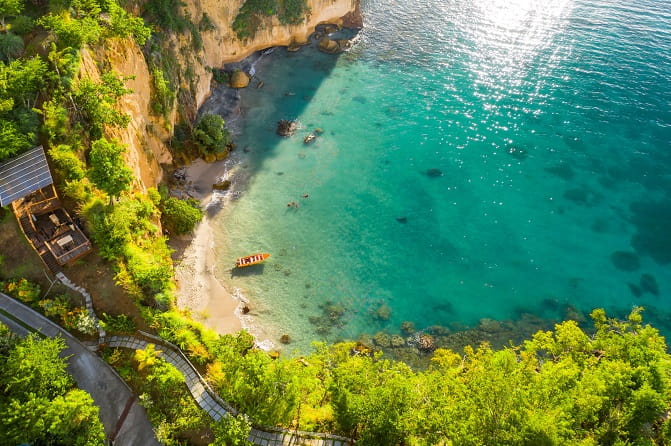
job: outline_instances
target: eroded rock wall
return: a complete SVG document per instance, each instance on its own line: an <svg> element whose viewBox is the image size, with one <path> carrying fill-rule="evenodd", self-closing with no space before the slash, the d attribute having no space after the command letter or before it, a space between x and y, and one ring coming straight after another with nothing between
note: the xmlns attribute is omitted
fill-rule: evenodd
<svg viewBox="0 0 671 446"><path fill-rule="evenodd" d="M238 39L231 26L244 0L185 0L185 11L194 23L198 24L205 13L213 25L213 29L202 31L202 50L194 51L192 38L187 32L172 38L178 65L189 72L188 81L186 75L182 79L181 89L189 92L189 100L181 103L186 117L192 117L209 95L212 75L208 68L218 68L229 62L241 60L255 51L274 46L283 46L295 42L305 42L317 24L325 22L336 23L341 22L343 17L357 17L360 0L308 0L309 14L304 23L290 26L282 25L276 17L267 18L253 38L242 40ZM172 158L166 144L169 139L177 117L174 109L167 119L153 115L151 111L152 80L149 67L141 50L132 39L113 39L94 53L84 50L82 55L81 74L98 79L102 70L112 69L121 76L130 77L124 84L133 91L121 99L121 108L132 117L130 125L124 129L112 129L108 132L128 146L126 157L128 165L134 170L136 178L136 188L140 190L155 186L162 180L163 171L160 164L171 164Z"/></svg>

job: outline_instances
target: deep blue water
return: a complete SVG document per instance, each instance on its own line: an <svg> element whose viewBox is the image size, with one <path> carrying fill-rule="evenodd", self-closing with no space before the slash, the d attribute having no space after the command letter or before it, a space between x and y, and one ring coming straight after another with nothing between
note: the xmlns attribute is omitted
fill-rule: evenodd
<svg viewBox="0 0 671 446"><path fill-rule="evenodd" d="M422 0L364 0L365 26L351 51L336 58L306 49L296 54L278 50L257 64L257 76L265 85L243 91L244 125L237 140L239 164L228 173L235 183L234 197L217 216L219 276L253 303L253 323L261 337L275 339L288 332L301 348L314 339L351 337L384 329L396 333L402 321L413 321L420 329L436 324L477 324L481 318L513 319L525 312L558 319L569 304L584 312L603 306L614 316L624 316L635 304L647 307L647 317L666 333L671 331L671 5L666 0L544 0ZM273 254L263 267L241 274L230 274L231 258L260 251ZM326 335L317 331L315 316L322 316L326 301L345 309L339 324ZM277 119L297 118L303 127L292 137L283 139L274 134ZM325 130L313 144L304 146L303 137L317 127ZM392 310L386 322L375 316L382 304ZM287 207L294 200L300 207Z"/></svg>

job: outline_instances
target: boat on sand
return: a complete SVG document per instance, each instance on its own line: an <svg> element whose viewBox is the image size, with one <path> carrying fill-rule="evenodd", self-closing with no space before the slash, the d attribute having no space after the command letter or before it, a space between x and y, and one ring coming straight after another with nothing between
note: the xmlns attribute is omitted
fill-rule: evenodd
<svg viewBox="0 0 671 446"><path fill-rule="evenodd" d="M261 263L271 255L267 253L260 253L258 254L254 254L242 257L236 260L236 267L240 268L249 266Z"/></svg>

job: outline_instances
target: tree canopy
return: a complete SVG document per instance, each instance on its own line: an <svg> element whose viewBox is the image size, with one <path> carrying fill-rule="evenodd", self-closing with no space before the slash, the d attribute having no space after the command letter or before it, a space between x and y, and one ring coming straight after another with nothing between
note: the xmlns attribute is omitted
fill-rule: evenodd
<svg viewBox="0 0 671 446"><path fill-rule="evenodd" d="M92 144L90 155L90 178L96 186L107 193L111 197L117 197L124 191L128 190L134 177L132 172L126 165L122 155L126 149L122 144L115 140L109 141L103 137Z"/></svg>
<svg viewBox="0 0 671 446"><path fill-rule="evenodd" d="M28 444L92 446L104 444L104 431L98 415L98 409L88 393L74 387L72 378L66 371L66 361L58 355L66 348L62 339L42 339L34 335L21 339L13 337L4 325L0 324L0 414L1 444Z"/></svg>

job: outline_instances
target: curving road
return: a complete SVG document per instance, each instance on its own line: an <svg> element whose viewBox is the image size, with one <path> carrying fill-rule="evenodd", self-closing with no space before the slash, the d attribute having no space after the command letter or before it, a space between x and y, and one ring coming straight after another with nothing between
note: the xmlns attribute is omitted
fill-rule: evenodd
<svg viewBox="0 0 671 446"><path fill-rule="evenodd" d="M21 336L25 336L31 332L38 332L49 337L62 337L68 347L60 354L68 359L68 371L74 378L78 387L90 393L95 403L100 408L100 417L110 444L117 446L159 446L145 411L137 402L135 397L130 389L111 367L70 334L37 312L0 292L0 311L0 321L9 327L12 331Z"/></svg>

